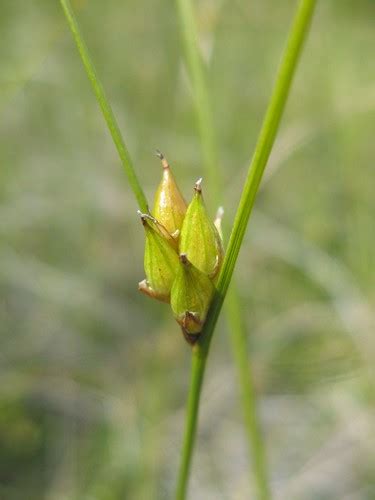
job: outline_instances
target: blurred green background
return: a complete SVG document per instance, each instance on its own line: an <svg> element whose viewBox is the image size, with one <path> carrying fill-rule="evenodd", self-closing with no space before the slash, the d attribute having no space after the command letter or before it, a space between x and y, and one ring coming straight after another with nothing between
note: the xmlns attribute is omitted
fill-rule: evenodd
<svg viewBox="0 0 375 500"><path fill-rule="evenodd" d="M143 231L136 214L136 204L77 54L57 0L0 0L0 339L0 500L76 500L171 499L179 455L189 372L189 350L167 307L138 294L137 284L143 277ZM236 271L249 337L249 346L266 442L274 498L288 500L369 500L375 498L375 396L373 372L375 357L374 316L375 288L374 235L375 1L321 0L244 244ZM190 90L183 61L175 2L158 0L77 0L74 4L88 44L119 121L144 189L151 200L161 172L153 150L160 147L172 165L188 200L194 182L202 173L201 151ZM295 4L293 0L203 0L195 3L202 47L209 67L209 82L225 188L222 200L228 222L233 218ZM223 314L213 342L203 394L198 441L191 480L190 499L254 499L230 344Z"/></svg>

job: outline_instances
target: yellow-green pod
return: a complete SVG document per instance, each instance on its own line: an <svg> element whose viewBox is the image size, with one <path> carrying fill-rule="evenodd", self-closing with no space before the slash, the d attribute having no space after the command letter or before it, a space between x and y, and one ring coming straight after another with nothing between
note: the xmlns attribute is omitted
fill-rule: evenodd
<svg viewBox="0 0 375 500"><path fill-rule="evenodd" d="M201 185L202 179L199 179L195 185L193 198L188 207L181 230L179 252L187 255L190 262L202 272L212 278L216 276L220 270L223 258L223 250L222 241L218 231L213 222L209 219L203 199Z"/></svg>
<svg viewBox="0 0 375 500"><path fill-rule="evenodd" d="M180 325L186 340L193 345L198 339L204 324L207 314L215 289L211 280L191 263L185 254L181 254L178 268L171 292L171 307L175 318Z"/></svg>
<svg viewBox="0 0 375 500"><path fill-rule="evenodd" d="M187 208L187 205L178 187L169 165L163 154L158 151L157 154L161 160L163 169L163 174L162 179L156 191L153 210L153 215L167 230L173 237L177 239L180 232Z"/></svg>
<svg viewBox="0 0 375 500"><path fill-rule="evenodd" d="M169 303L171 290L179 264L179 258L169 233L165 233L165 229L154 218L147 214L141 214L141 220L145 230L146 239L144 259L144 266L146 279L139 283L138 287L141 292L151 297L161 301Z"/></svg>

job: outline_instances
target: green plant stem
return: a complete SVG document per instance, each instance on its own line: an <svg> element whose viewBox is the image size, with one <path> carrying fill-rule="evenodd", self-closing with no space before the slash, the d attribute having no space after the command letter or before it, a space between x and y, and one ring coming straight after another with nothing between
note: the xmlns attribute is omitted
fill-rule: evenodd
<svg viewBox="0 0 375 500"><path fill-rule="evenodd" d="M131 188L136 198L139 207L142 212L148 212L148 206L146 198L138 179L130 156L122 136L117 122L102 85L96 71L87 47L80 30L78 23L71 5L70 0L59 0L64 12L68 25L71 31L76 44L83 64L102 112L119 155Z"/></svg>
<svg viewBox="0 0 375 500"><path fill-rule="evenodd" d="M260 423L258 417L256 403L256 398L251 371L249 365L246 327L240 305L240 299L237 288L233 282L225 304L225 309L240 389L240 393L249 453L252 458L251 462L257 498L264 500L270 499L264 446ZM205 68L198 42L198 34L191 0L177 0L178 9L183 37L185 56L191 81L198 127L201 140L206 178L211 194L211 198L216 206L219 205L222 192L222 177L218 167L218 151L209 95ZM182 449L184 454L191 453L191 442L185 441ZM185 464L180 476L180 481L186 481L185 476L187 471ZM192 384L196 379L196 373L192 371ZM224 234L226 232L224 223Z"/></svg>
<svg viewBox="0 0 375 500"><path fill-rule="evenodd" d="M260 132L244 186L234 223L222 269L220 273L217 285L217 292L212 303L200 340L192 349L192 379L195 383L190 385L187 410L187 417L184 436L184 441L183 453L180 465L176 500L185 500L196 430L196 425L202 382L204 374L206 362L212 336L230 283L261 179L273 145L290 89L292 80L314 10L316 0L301 0L298 5L276 79L272 94Z"/></svg>
<svg viewBox="0 0 375 500"><path fill-rule="evenodd" d="M252 461L252 471L255 482L256 499L266 500L271 498L267 469L266 454L265 446L257 409L257 399L251 367L251 357L248 356L248 351L246 331L246 327L240 305L240 299L232 283L228 291L225 303L225 312L227 316L230 327L232 349L236 364L238 374L243 416L245 424L245 428L248 440L248 446Z"/></svg>
<svg viewBox="0 0 375 500"><path fill-rule="evenodd" d="M187 406L186 410L187 414L184 436L182 446L183 454L183 458L180 463L176 493L176 500L181 500L186 498L187 487L190 471L191 460L185 458L193 456L194 438L196 434L198 420L199 398L195 396L201 393L201 389L203 381L205 368L206 358L195 355L196 350L193 346L192 352L193 351L191 367L191 376Z"/></svg>
<svg viewBox="0 0 375 500"><path fill-rule="evenodd" d="M216 204L220 198L220 176L218 176L218 159L209 94L206 82L205 68L202 59L199 47L197 30L191 0L176 0L179 14L182 33L182 38L186 60L192 85L193 95L199 132L201 139L203 158L204 163L209 182L211 197Z"/></svg>

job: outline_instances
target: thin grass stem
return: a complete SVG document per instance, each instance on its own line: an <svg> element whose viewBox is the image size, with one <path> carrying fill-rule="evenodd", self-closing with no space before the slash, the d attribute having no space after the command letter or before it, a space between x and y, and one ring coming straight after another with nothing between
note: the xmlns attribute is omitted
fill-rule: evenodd
<svg viewBox="0 0 375 500"><path fill-rule="evenodd" d="M206 82L206 69L204 65L199 47L197 29L191 0L176 0L182 34L182 39L186 61L192 86L192 93L194 101L197 123L202 146L203 160L207 177L209 182L211 197L216 205L221 195L221 182L218 173L218 150L216 145L215 132L213 125L212 112L207 83Z"/></svg>
<svg viewBox="0 0 375 500"><path fill-rule="evenodd" d="M225 305L225 309L240 389L240 393L249 453L252 458L250 474L254 477L255 489L259 499L266 500L270 498L264 444L256 404L256 396L249 364L247 345L247 335L246 326L240 306L240 299L236 284L232 282ZM210 197L215 205L219 205L222 194L222 181L218 158L219 158L214 124L205 68L198 42L198 33L191 0L177 0L185 57L190 77L195 107L195 112L202 146L205 177L210 190ZM182 453L184 455L191 452L192 443L185 440L183 444ZM183 459L184 468L180 472L180 476L184 477L187 471L185 462ZM192 385L196 378L196 374L192 366ZM224 233L226 233L226 226L224 222ZM193 424L196 425L196 417Z"/></svg>
<svg viewBox="0 0 375 500"><path fill-rule="evenodd" d="M199 396L197 399L196 395L200 394L204 376L206 358L202 358L199 356L193 354L192 358L191 369L191 375L188 400L187 400L185 431L182 446L183 453L178 474L178 479L176 492L175 496L176 500L185 499L186 495L189 476L190 474L191 460L185 459L188 457L192 457L194 444L194 437L196 434L198 421L199 405ZM193 353L195 352L194 346L193 348Z"/></svg>
<svg viewBox="0 0 375 500"><path fill-rule="evenodd" d="M257 407L257 399L251 366L251 356L248 356L248 351L246 329L240 303L240 298L235 287L233 281L227 294L225 304L225 311L230 328L231 342L234 357L237 369L237 376L239 380L239 386L242 405L242 410L248 442L248 447L251 458L252 474L254 478L254 489L257 499L264 500L271 498L266 457L266 450Z"/></svg>
<svg viewBox="0 0 375 500"><path fill-rule="evenodd" d="M121 133L112 109L108 100L89 53L89 51L81 33L75 14L71 5L70 0L59 0L64 12L67 22L72 34L88 77L90 81L97 100L100 107L117 150L123 167L128 178L129 183L137 201L139 207L142 212L148 213L148 204L144 193L134 169L133 163Z"/></svg>
<svg viewBox="0 0 375 500"><path fill-rule="evenodd" d="M188 481L196 432L198 413L202 382L204 375L206 361L212 337L234 270L262 176L275 140L277 132L285 106L297 64L315 7L316 0L301 0L298 5L288 38L264 120L262 125L239 204L222 269L220 273L217 285L217 292L212 303L200 340L192 349L192 382L189 392L186 423L183 442L189 444L183 447L183 453L180 466L176 496L176 500L185 500L187 492Z"/></svg>

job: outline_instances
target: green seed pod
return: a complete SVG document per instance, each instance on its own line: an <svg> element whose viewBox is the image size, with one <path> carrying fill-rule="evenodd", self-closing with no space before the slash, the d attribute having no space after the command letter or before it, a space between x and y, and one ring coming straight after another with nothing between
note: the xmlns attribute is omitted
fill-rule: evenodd
<svg viewBox="0 0 375 500"><path fill-rule="evenodd" d="M201 185L202 179L199 179L195 185L195 192L192 201L188 207L181 231L180 240L180 253L185 253L194 266L212 279L219 273L223 258L223 248L221 239L218 231L213 222L209 219L203 199Z"/></svg>
<svg viewBox="0 0 375 500"><path fill-rule="evenodd" d="M186 254L180 254L180 261L175 280L174 280L171 292L171 307L174 314L175 318L180 325L186 340L193 345L198 339L204 323L215 288L211 280L188 260Z"/></svg>
<svg viewBox="0 0 375 500"><path fill-rule="evenodd" d="M162 163L163 171L163 177L156 191L153 210L153 215L167 230L174 238L178 238L186 212L187 205L177 185L168 163L163 154L158 151L157 154Z"/></svg>
<svg viewBox="0 0 375 500"><path fill-rule="evenodd" d="M142 223L145 230L146 239L144 259L144 266L146 279L139 283L138 287L141 292L153 298L169 303L170 301L170 294L172 286L179 264L179 258L174 245L173 239L166 231L164 227L159 224L157 220L147 214L140 214Z"/></svg>

